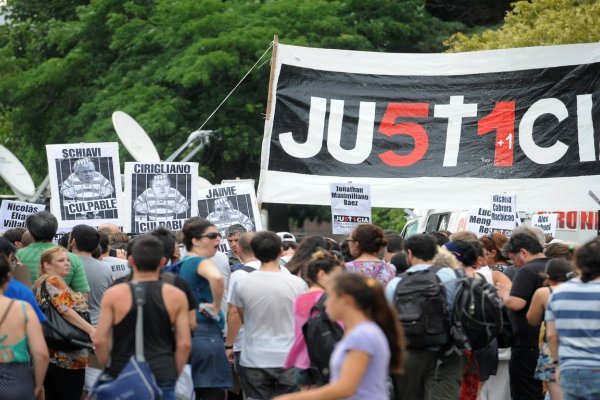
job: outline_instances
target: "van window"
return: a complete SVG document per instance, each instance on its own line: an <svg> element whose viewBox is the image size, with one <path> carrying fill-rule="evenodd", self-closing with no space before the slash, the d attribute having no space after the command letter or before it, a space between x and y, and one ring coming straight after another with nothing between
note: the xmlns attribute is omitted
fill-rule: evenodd
<svg viewBox="0 0 600 400"><path fill-rule="evenodd" d="M417 233L418 225L418 220L416 220L407 223L404 228L401 237L402 235L405 239Z"/></svg>
<svg viewBox="0 0 600 400"><path fill-rule="evenodd" d="M450 217L450 213L439 213L437 214L431 214L428 218L425 231L430 232L442 230L447 230Z"/></svg>

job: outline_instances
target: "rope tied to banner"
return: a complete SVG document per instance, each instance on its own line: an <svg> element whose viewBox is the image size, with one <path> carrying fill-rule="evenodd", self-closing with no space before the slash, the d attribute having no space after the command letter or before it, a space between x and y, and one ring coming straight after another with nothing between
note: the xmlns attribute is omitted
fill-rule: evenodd
<svg viewBox="0 0 600 400"><path fill-rule="evenodd" d="M199 132L228 99L261 61L264 57L273 47L275 43L275 40L273 40L268 47L262 54L259 58L235 86L215 109L198 129Z"/></svg>

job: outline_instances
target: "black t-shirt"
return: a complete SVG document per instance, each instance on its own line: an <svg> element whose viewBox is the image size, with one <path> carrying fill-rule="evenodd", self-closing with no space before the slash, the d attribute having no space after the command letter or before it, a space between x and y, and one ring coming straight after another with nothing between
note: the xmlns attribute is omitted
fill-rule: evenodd
<svg viewBox="0 0 600 400"><path fill-rule="evenodd" d="M540 325L533 327L528 324L526 316L534 293L537 289L543 286L544 279L543 275L548 258L540 258L532 261L519 268L514 278L510 295L524 300L528 303L522 310L518 311L509 310L509 315L513 328L515 339L514 346L538 347Z"/></svg>
<svg viewBox="0 0 600 400"><path fill-rule="evenodd" d="M156 380L162 383L177 381L177 377L174 353L177 345L169 315L162 296L162 286L164 282L158 281L138 282L145 290L145 302L143 310L144 355ZM128 361L135 352L135 338L137 315L137 307L132 296L132 302L131 309L120 322L113 326L113 345L111 351L111 362L106 372L114 378L119 374Z"/></svg>

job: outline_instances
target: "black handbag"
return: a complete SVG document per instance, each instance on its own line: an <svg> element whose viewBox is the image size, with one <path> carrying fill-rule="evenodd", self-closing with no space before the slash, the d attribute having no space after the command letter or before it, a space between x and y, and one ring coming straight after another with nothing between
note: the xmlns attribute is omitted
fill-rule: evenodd
<svg viewBox="0 0 600 400"><path fill-rule="evenodd" d="M93 345L89 336L86 332L68 322L53 305L46 287L46 279L40 286L43 301L40 307L47 319L43 326L43 333L49 348L55 350L67 352L86 348L93 350ZM86 322L90 322L90 317L89 312L77 312Z"/></svg>

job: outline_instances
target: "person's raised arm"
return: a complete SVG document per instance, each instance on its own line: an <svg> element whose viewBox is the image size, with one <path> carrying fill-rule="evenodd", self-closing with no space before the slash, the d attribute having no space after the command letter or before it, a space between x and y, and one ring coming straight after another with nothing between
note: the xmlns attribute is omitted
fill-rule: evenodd
<svg viewBox="0 0 600 400"><path fill-rule="evenodd" d="M222 275L218 269L212 261L208 259L204 259L198 266L197 271L198 274L209 282L210 287L213 298L213 302L211 306L214 312L218 314L220 310L224 292L224 280Z"/></svg>
<svg viewBox="0 0 600 400"><path fill-rule="evenodd" d="M277 397L273 400L334 400L349 397L355 394L358 387L366 372L371 356L367 353L357 350L350 350L347 354L340 372L339 380L316 389Z"/></svg>
<svg viewBox="0 0 600 400"><path fill-rule="evenodd" d="M33 361L33 365L35 382L34 395L37 398L42 389L44 379L48 366L49 358L49 354L45 339L44 338L42 328L38 318L31 305L26 303L26 319L27 317L26 331L29 350Z"/></svg>

